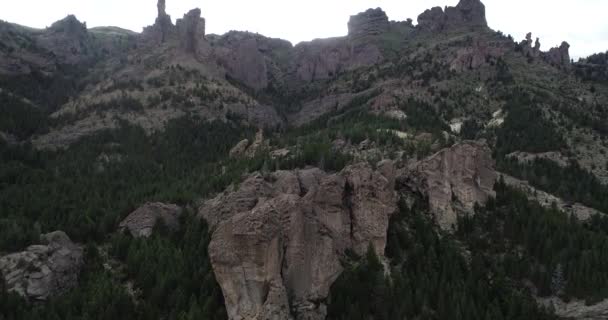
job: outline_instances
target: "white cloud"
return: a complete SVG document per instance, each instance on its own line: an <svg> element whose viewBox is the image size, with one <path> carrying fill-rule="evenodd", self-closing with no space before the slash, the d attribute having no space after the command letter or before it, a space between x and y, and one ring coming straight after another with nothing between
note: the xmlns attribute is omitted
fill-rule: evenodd
<svg viewBox="0 0 608 320"><path fill-rule="evenodd" d="M456 5L457 0L255 0L167 0L167 9L174 19L179 18L190 9L200 6L207 21L208 33L223 33L230 30L246 30L289 40L294 43L319 38L346 35L348 17L368 8L382 7L392 20L416 19L419 14L431 6ZM508 0L485 0L488 22L492 28L512 35L516 39L523 39L528 31L541 38L544 50L558 45L564 40L570 42L572 56L577 57L608 50L608 20L604 17L608 9L608 1L604 0ZM142 27L153 23L156 16L156 0L0 0L0 19L40 28L47 26L69 14L75 14L81 21L86 21L89 27L108 25L113 25L141 32Z"/></svg>

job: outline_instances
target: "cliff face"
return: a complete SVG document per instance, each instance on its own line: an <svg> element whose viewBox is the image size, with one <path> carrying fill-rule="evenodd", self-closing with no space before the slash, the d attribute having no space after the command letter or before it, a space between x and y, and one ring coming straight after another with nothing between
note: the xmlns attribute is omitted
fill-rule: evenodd
<svg viewBox="0 0 608 320"><path fill-rule="evenodd" d="M371 244L380 255L384 252L389 218L396 209L396 195L394 191L394 169L391 162L379 163L379 171L374 171L365 163L348 167L338 174L329 174L317 169L293 171L279 171L266 176L259 174L252 175L233 190L228 190L203 204L199 209L200 215L206 219L215 230L209 248L209 252L214 271L223 291L230 319L325 319L326 313L325 299L331 285L342 272L341 259L348 248L362 255Z"/></svg>
<svg viewBox="0 0 608 320"><path fill-rule="evenodd" d="M428 198L430 210L439 226L445 230L453 230L457 224L458 215L462 213L473 213L475 204L484 205L489 197L495 197L493 188L497 178L490 149L484 143L474 142L463 142L452 147L441 151L415 164L404 176L400 177L400 181L411 190L419 193Z"/></svg>

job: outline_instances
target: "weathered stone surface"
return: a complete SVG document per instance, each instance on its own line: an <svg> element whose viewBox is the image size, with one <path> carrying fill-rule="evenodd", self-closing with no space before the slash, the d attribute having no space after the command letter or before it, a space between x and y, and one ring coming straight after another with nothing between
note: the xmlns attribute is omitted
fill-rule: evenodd
<svg viewBox="0 0 608 320"><path fill-rule="evenodd" d="M156 19L154 25L145 28L142 34L146 40L148 40L154 43L163 43L167 41L170 37L176 33L176 29L172 22L171 18L166 12L166 7L165 0L158 0L157 4L158 14Z"/></svg>
<svg viewBox="0 0 608 320"><path fill-rule="evenodd" d="M558 47L552 48L545 54L545 58L548 62L557 66L568 67L571 63L569 52L570 45L565 41Z"/></svg>
<svg viewBox="0 0 608 320"><path fill-rule="evenodd" d="M440 7L435 7L424 12L418 17L418 28L425 31L438 32L446 30L467 27L487 27L487 22L485 14L485 7L480 0L461 0L456 7L446 7L445 11Z"/></svg>
<svg viewBox="0 0 608 320"><path fill-rule="evenodd" d="M199 48L200 42L204 40L205 32L205 19L201 17L201 10L197 8L190 11L181 19L177 19L176 25L181 47L189 53L196 54L199 52Z"/></svg>
<svg viewBox="0 0 608 320"><path fill-rule="evenodd" d="M76 286L78 278L83 262L83 249L72 242L64 232L57 231L40 236L42 244L29 246L25 251L7 255L0 258L0 272L6 282L8 290L16 293L30 300L37 301L46 300L51 297L62 293Z"/></svg>
<svg viewBox="0 0 608 320"><path fill-rule="evenodd" d="M203 204L199 209L200 215L206 219L214 230L209 248L209 253L216 277L223 291L230 319L325 319L327 306L322 302L327 296L331 285L342 271L340 260L345 250L349 248L363 255L370 242L381 255L384 251L389 218L396 209L396 197L394 189L394 170L390 161L379 164L380 170L375 172L367 163L347 167L339 174L329 174L317 169L290 171L279 171L266 176L255 174L246 179L239 187L230 189Z"/></svg>
<svg viewBox="0 0 608 320"><path fill-rule="evenodd" d="M120 223L119 228L122 230L128 230L133 237L148 237L151 235L156 224L160 221L171 230L175 230L179 228L179 218L182 213L182 209L178 205L159 203L147 203L131 213Z"/></svg>
<svg viewBox="0 0 608 320"><path fill-rule="evenodd" d="M375 36L388 31L390 27L388 17L382 9L378 8L374 9L369 9L366 11L350 17L348 24L348 36L354 39L359 39L368 36Z"/></svg>
<svg viewBox="0 0 608 320"><path fill-rule="evenodd" d="M450 65L450 69L459 72L469 70L474 70L489 64L488 62L496 60L504 55L507 50L504 46L501 46L496 43L489 42L482 38L473 38L470 46L464 47L458 50L454 59L449 62Z"/></svg>
<svg viewBox="0 0 608 320"><path fill-rule="evenodd" d="M557 316L568 319L581 320L599 320L608 319L608 300L605 300L599 303L591 305L587 305L584 301L574 300L567 303L562 301L560 298L552 297L554 298L548 298L538 299L538 302L545 307L554 309Z"/></svg>
<svg viewBox="0 0 608 320"><path fill-rule="evenodd" d="M484 143L471 141L467 141L441 151L413 165L400 179L401 184L414 191L428 197L430 210L434 215L436 221L441 228L448 231L453 229L457 222L459 212L467 212L472 213L476 203L483 205L489 197L495 195L493 189L497 176L494 170L494 161L491 156L491 151Z"/></svg>
<svg viewBox="0 0 608 320"><path fill-rule="evenodd" d="M291 45L282 41L275 43L270 39L249 33L245 32L230 32L223 36L220 41L221 47L217 48L215 55L217 57L219 64L225 68L228 75L232 78L241 82L251 88L258 90L266 88L269 83L269 62L267 58L264 54L265 45L279 46L283 45ZM273 42L269 45L265 42Z"/></svg>
<svg viewBox="0 0 608 320"><path fill-rule="evenodd" d="M260 129L256 134L255 138L251 144L248 139L245 139L236 144L229 152L230 157L242 157L253 158L257 154L264 149L268 147L269 143L264 137L263 130Z"/></svg>

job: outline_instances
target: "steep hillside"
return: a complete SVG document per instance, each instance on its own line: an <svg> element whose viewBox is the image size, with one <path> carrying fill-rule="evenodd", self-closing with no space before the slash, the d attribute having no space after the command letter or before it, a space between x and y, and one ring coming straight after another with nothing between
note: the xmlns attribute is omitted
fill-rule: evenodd
<svg viewBox="0 0 608 320"><path fill-rule="evenodd" d="M222 35L206 34L203 13L195 8L174 22L165 11L165 0L157 1L158 18L140 34L114 27L88 28L73 15L40 30L0 21L0 280L0 319L608 319L608 284L608 120L608 84L606 54L601 53L573 62L566 42L543 53L530 32L521 42L488 27L484 5L478 0L462 0L454 7L427 9L414 21L390 21L382 8L370 9L350 17L347 35L296 44L238 30Z"/></svg>

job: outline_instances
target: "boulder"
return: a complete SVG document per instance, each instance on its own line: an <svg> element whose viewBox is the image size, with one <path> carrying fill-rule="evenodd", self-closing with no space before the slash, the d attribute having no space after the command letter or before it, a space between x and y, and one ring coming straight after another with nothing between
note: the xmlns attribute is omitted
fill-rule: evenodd
<svg viewBox="0 0 608 320"><path fill-rule="evenodd" d="M350 17L348 24L348 34L350 38L357 39L364 38L368 36L375 36L388 31L390 27L388 17L382 9L378 8L376 9L369 9L366 11Z"/></svg>
<svg viewBox="0 0 608 320"><path fill-rule="evenodd" d="M237 187L230 188L215 198L207 201L199 208L199 214L208 221L213 232L209 248L210 259L217 279L223 291L229 319L326 319L326 306L324 301L328 296L331 284L337 279L343 269L340 262L347 248L362 255L371 243L380 255L384 253L389 217L396 209L396 195L394 189L394 172L391 162L383 162L377 172L367 164L353 165L336 174L330 174L315 168L295 171L278 171L267 175L253 174Z"/></svg>
<svg viewBox="0 0 608 320"><path fill-rule="evenodd" d="M179 228L179 218L182 213L182 209L178 205L159 203L147 203L130 214L119 224L120 231L128 230L133 237L148 237L152 235L152 232L157 223L160 221L170 230L175 230Z"/></svg>
<svg viewBox="0 0 608 320"><path fill-rule="evenodd" d="M451 231L456 226L458 215L462 213L474 213L475 204L484 205L489 197L495 196L493 189L497 176L490 150L484 142L467 141L442 150L435 154L412 165L406 173L399 178L401 185L410 190L422 195L428 199L430 210L439 226L446 231Z"/></svg>
<svg viewBox="0 0 608 320"><path fill-rule="evenodd" d="M83 264L83 249L72 242L68 236L62 231L56 231L41 236L41 244L29 246L25 251L7 255L0 258L0 272L6 283L8 291L14 292L31 301L44 301L52 297L63 293L77 285L79 273Z"/></svg>

